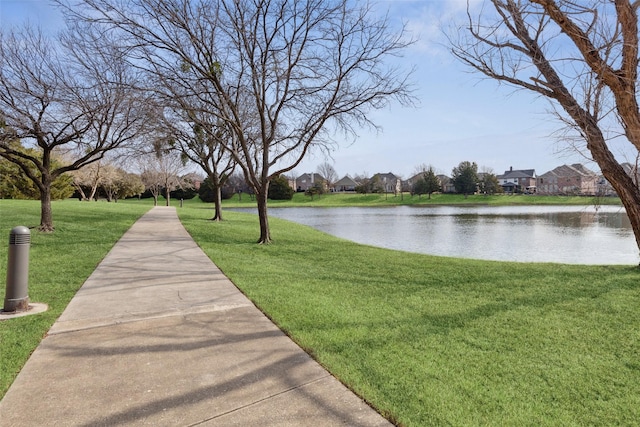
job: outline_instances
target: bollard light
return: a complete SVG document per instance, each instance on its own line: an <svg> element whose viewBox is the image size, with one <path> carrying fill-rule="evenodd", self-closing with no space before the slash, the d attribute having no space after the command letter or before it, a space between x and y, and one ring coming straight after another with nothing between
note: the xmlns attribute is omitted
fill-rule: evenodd
<svg viewBox="0 0 640 427"><path fill-rule="evenodd" d="M28 267L29 263L30 231L27 227L21 226L16 226L11 231L9 240L8 261L6 291L3 312L25 311L29 309L28 284Z"/></svg>

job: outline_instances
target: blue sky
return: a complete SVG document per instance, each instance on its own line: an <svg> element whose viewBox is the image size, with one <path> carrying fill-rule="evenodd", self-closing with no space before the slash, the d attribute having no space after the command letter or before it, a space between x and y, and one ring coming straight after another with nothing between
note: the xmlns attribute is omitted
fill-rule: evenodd
<svg viewBox="0 0 640 427"><path fill-rule="evenodd" d="M535 169L537 174L542 174L560 165L580 162L597 171L596 166L577 154L568 155L552 135L559 126L547 112L548 103L532 94L504 86L471 73L448 53L440 28L441 22L453 22L464 18L466 0L380 0L380 7L389 9L390 16L398 22L405 22L412 35L419 40L412 46L403 60L416 67L414 79L418 89L416 95L420 104L415 108L406 108L396 105L372 113L371 118L384 129L379 133L365 129L361 130L356 141L342 141L329 160L321 153L313 153L296 169L296 173L315 172L319 164L327 161L333 165L339 175L373 174L379 172L392 172L404 178L412 176L417 166L423 164L432 165L438 173L450 174L453 167L466 160L476 162L481 169L492 169L497 175L512 167L516 169ZM49 4L48 0L0 0L0 24L4 28L27 21L53 31L62 25L62 18Z"/></svg>

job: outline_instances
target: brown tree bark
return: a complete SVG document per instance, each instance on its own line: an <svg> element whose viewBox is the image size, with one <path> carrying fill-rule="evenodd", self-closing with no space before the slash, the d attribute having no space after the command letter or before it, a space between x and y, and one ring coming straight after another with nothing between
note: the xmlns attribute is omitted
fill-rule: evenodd
<svg viewBox="0 0 640 427"><path fill-rule="evenodd" d="M52 210L51 199L51 184L50 180L43 178L42 182L42 186L38 187L40 188L41 216L39 230L45 232L53 232L54 230Z"/></svg>
<svg viewBox="0 0 640 427"><path fill-rule="evenodd" d="M214 205L214 215L212 219L214 221L221 221L223 220L222 216L221 201L222 203L221 190L220 186L216 186L215 191L214 198L215 196Z"/></svg>
<svg viewBox="0 0 640 427"><path fill-rule="evenodd" d="M640 153L640 109L638 103L638 53L639 49L637 5L625 0L586 3L548 0L515 1L511 0L491 0L497 13L492 23L485 23L483 14L474 18L469 11L469 22L465 32L470 38L453 41L452 51L461 61L490 78L532 91L556 102L568 116L561 119L585 140L588 151L620 198L628 216L639 248L640 244L640 189L612 152L602 120L612 113L621 127L619 133Z"/></svg>
<svg viewBox="0 0 640 427"><path fill-rule="evenodd" d="M222 204L221 188L223 184L219 174L217 172L215 166L213 169L209 169L208 177L212 185L214 192L214 216L210 219L213 221L223 221L222 215L221 202Z"/></svg>
<svg viewBox="0 0 640 427"><path fill-rule="evenodd" d="M367 2L310 0L300 5L293 1L275 2L267 0L206 2L207 8L196 2L161 0L140 0L132 3L112 0L81 0L72 8L61 1L69 16L102 26L101 31L118 34L127 40L127 51L159 84L170 88L170 97L186 103L180 107L198 116L202 112L216 119L212 122L230 134L219 141L242 169L258 200L261 243L270 243L267 215L268 180L293 170L311 150L331 149L337 142L334 135L342 133L356 137L358 127L376 126L369 111L385 107L393 101L412 106L414 88L409 80L412 70L400 66L396 59L414 41L386 16L380 14Z"/></svg>
<svg viewBox="0 0 640 427"><path fill-rule="evenodd" d="M267 208L268 190L268 185L265 185L258 194L256 192L256 197L259 220L260 228L260 237L258 241L259 244L268 244L272 242L271 237L269 225Z"/></svg>
<svg viewBox="0 0 640 427"><path fill-rule="evenodd" d="M102 159L107 152L121 148L132 142L146 130L146 104L143 96L130 85L136 77L120 55L113 52L113 44L103 32L97 37L87 28L69 27L57 37L44 36L41 31L29 26L5 30L0 38L0 108L3 124L11 131L10 137L0 138L0 156L19 166L40 191L41 209L40 231L54 231L51 204L51 185L55 179L65 173L78 170ZM64 159L58 166L53 162L52 155L64 152Z"/></svg>

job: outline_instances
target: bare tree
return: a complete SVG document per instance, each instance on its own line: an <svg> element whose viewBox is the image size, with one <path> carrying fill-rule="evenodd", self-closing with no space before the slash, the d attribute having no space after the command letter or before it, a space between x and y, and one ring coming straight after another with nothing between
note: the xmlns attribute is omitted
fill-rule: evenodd
<svg viewBox="0 0 640 427"><path fill-rule="evenodd" d="M434 168L430 165L425 164L427 163L422 163L416 166L415 166L413 174L416 175L420 174L424 174L426 172L430 169L432 169Z"/></svg>
<svg viewBox="0 0 640 427"><path fill-rule="evenodd" d="M640 112L638 104L638 2L593 0L582 2L570 0L490 0L495 14L484 8L476 14L468 7L468 24L458 32L459 38L452 38L452 53L464 63L488 77L540 95L551 101L557 115L567 127L564 135L579 136L586 144L586 148L621 199L631 223L637 243L640 248L640 189L615 157L615 144L622 139L636 154L640 149Z"/></svg>
<svg viewBox="0 0 640 427"><path fill-rule="evenodd" d="M142 172L140 176L143 184L146 190L150 192L154 200L154 206L158 206L158 197L160 196L163 186L162 178L160 172L150 167L146 167Z"/></svg>
<svg viewBox="0 0 640 427"><path fill-rule="evenodd" d="M89 201L93 200L104 176L104 169L101 161L97 161L82 168L71 172L70 173L73 179L72 183L77 192L80 194L81 200L85 201ZM88 195L84 192L88 189Z"/></svg>
<svg viewBox="0 0 640 427"><path fill-rule="evenodd" d="M267 211L268 190L271 179L294 169L311 149L330 149L337 131L352 136L360 126L375 126L367 115L371 109L385 107L392 99L408 105L412 102L409 72L392 64L391 59L401 54L410 42L402 29L394 30L386 17L375 13L368 4L342 0L203 0L196 2L180 0L83 0L84 9L67 7L69 14L97 24L124 36L136 64L155 76L182 88L180 92L194 96L234 134L228 147L256 195L260 226L260 243L269 243L271 239Z"/></svg>
<svg viewBox="0 0 640 427"><path fill-rule="evenodd" d="M317 167L317 171L326 181L326 185L331 188L335 182L339 179L336 171L334 167L329 162L324 162Z"/></svg>
<svg viewBox="0 0 640 427"><path fill-rule="evenodd" d="M124 198L139 195L146 189L140 176L126 171L111 164L107 164L102 167L100 182L100 186L106 197L108 202L116 202L120 198Z"/></svg>
<svg viewBox="0 0 640 427"><path fill-rule="evenodd" d="M18 30L0 30L0 108L4 125L0 137L0 156L18 165L39 190L41 203L40 230L54 231L51 204L51 184L59 176L100 160L107 152L119 148L138 136L142 122L142 102L131 94L129 81L132 77L118 52L99 49L104 39L78 29L68 31L59 39L49 39L36 29L25 27ZM65 164L55 166L52 158L57 153L67 160ZM33 153L22 148L34 148ZM12 141L20 141L18 148ZM77 37L82 32L82 39Z"/></svg>
<svg viewBox="0 0 640 427"><path fill-rule="evenodd" d="M147 154L142 160L142 169L141 178L145 188L151 192L154 198L154 207L158 202L158 197L164 189L165 192L166 206L170 206L170 192L182 186L183 182L180 177L184 173L185 165L180 155L174 151L159 151L155 153Z"/></svg>
<svg viewBox="0 0 640 427"><path fill-rule="evenodd" d="M216 118L202 110L196 111L185 106L175 109L165 108L175 113L170 116L165 115L164 128L168 130L169 135L167 140L168 146L179 151L182 155L198 165L206 174L214 189L214 212L213 221L222 221L222 188L227 180L233 174L236 164L235 159L225 147L232 145L225 140L233 137L233 133L225 129L224 123L216 122Z"/></svg>

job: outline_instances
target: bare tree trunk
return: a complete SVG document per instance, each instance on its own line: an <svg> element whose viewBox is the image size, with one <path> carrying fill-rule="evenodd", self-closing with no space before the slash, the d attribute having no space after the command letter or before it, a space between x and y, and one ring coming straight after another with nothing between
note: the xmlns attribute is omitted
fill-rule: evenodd
<svg viewBox="0 0 640 427"><path fill-rule="evenodd" d="M267 244L271 243L271 239L268 219L267 210L268 185L261 189L261 191L256 193L256 196L258 212L260 228L260 238L258 241L259 244Z"/></svg>
<svg viewBox="0 0 640 427"><path fill-rule="evenodd" d="M470 14L465 34L469 34L470 38L462 37L453 44L452 52L466 64L491 78L529 90L558 103L570 117L559 117L587 141L587 148L606 178L616 191L624 206L633 230L637 245L640 249L640 188L615 157L609 144L611 128L605 118L612 113L618 122L624 135L636 150L640 150L640 117L637 95L639 50L637 4L628 1L596 2L586 5L576 2L561 2L550 0L532 0L528 2L491 0L497 13L485 26L480 15L474 23ZM527 67L529 63L537 68L539 75L532 77Z"/></svg>
<svg viewBox="0 0 640 427"><path fill-rule="evenodd" d="M589 135L587 146L593 156L594 160L598 163L604 176L615 189L625 209L634 233L637 245L640 249L640 189L635 185L632 177L628 175L622 167L616 160L608 149L604 138L600 132L598 139L598 135Z"/></svg>
<svg viewBox="0 0 640 427"><path fill-rule="evenodd" d="M222 199L221 194L221 189L219 185L216 185L214 195L214 217L211 219L214 221L222 221L222 217L221 202Z"/></svg>
<svg viewBox="0 0 640 427"><path fill-rule="evenodd" d="M246 178L261 185L267 180L293 170L314 147L331 149L337 142L332 135L335 129L355 137L359 127L378 127L371 119L370 111L386 107L391 100L404 105L414 105L412 70L399 65L395 58L414 42L403 25L397 26L366 2L311 0L298 7L295 2L247 1L176 2L171 0L105 1L81 0L73 8L60 1L68 15L98 25L99 30L131 38L127 54L157 82L171 82L166 93L174 106L186 113L187 120L205 128L195 142L200 143L209 138L222 145L244 170ZM257 192L262 243L269 243L266 200L267 187ZM225 58L234 58L238 67L223 67ZM175 78L176 64L183 70L179 78ZM220 140L214 133L222 130Z"/></svg>
<svg viewBox="0 0 640 427"><path fill-rule="evenodd" d="M221 204L222 197L221 194L221 188L222 184L221 182L220 175L215 171L210 171L208 177L210 181L213 188L214 194L214 215L211 221L222 221Z"/></svg>
<svg viewBox="0 0 640 427"><path fill-rule="evenodd" d="M80 195L80 199L81 201L85 201L89 200L83 190L81 186L79 185L74 184L74 188L77 190Z"/></svg>
<svg viewBox="0 0 640 427"><path fill-rule="evenodd" d="M558 96L557 100L582 130L587 142L587 148L600 168L603 175L615 189L625 209L631 225L638 248L640 248L640 189L635 185L632 177L626 173L609 148L606 139L595 118L585 110L578 105L574 98L568 95Z"/></svg>
<svg viewBox="0 0 640 427"><path fill-rule="evenodd" d="M631 181L629 177L625 175L626 179L621 180L617 173L613 174L609 171L602 168L602 171L605 177L612 185L619 196L621 201L625 208L632 227L638 248L640 248L640 193L635 185L629 185L627 181Z"/></svg>
<svg viewBox="0 0 640 427"><path fill-rule="evenodd" d="M52 216L51 195L51 187L50 182L44 182L42 187L40 189L41 213L41 219L40 223L39 230L45 232L50 232L54 231Z"/></svg>
<svg viewBox="0 0 640 427"><path fill-rule="evenodd" d="M93 185L91 189L91 192L87 199L89 201L93 200L95 197L95 196L97 189L97 184L95 185Z"/></svg>

